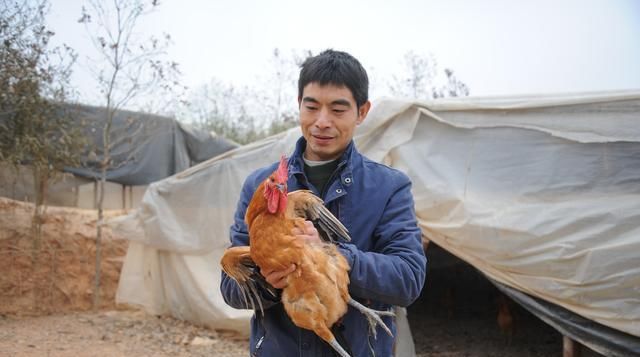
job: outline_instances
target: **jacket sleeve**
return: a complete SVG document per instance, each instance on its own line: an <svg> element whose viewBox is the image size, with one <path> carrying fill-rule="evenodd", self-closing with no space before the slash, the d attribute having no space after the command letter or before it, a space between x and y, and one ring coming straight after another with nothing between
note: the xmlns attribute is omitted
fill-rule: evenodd
<svg viewBox="0 0 640 357"><path fill-rule="evenodd" d="M402 175L403 179L393 192L388 200L381 217L374 231L374 250L366 252L358 249L354 244L340 243L339 248L351 266L349 291L352 296L364 299L369 299L388 304L406 307L418 298L424 285L427 261L424 252L421 240L421 233L416 220L414 203L411 191L411 183L407 176Z"/></svg>
<svg viewBox="0 0 640 357"><path fill-rule="evenodd" d="M230 229L230 236L231 246L244 246L249 245L249 239L248 230L244 220L246 210L255 190L256 175L255 173L247 178L244 183L234 216L234 222ZM239 309L251 309L251 306L247 304L238 284L223 271L221 271L222 276L220 288L223 298L229 306ZM266 309L280 302L279 296L276 300L263 289L258 286L262 306Z"/></svg>

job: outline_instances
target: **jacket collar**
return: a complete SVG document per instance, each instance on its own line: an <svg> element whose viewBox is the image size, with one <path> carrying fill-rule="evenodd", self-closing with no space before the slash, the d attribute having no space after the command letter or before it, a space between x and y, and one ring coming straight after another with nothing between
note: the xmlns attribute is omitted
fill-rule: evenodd
<svg viewBox="0 0 640 357"><path fill-rule="evenodd" d="M300 137L297 142L295 149L288 161L289 171L289 176L297 174L304 174L304 167L303 154L306 148L307 141L304 137ZM351 169L352 158L358 153L353 141L352 139L339 159L338 168L340 170L346 168L350 173Z"/></svg>

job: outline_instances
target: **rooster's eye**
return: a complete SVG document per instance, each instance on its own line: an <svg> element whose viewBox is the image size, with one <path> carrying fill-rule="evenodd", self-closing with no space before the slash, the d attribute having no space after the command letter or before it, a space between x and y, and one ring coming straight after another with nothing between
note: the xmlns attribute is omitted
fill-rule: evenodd
<svg viewBox="0 0 640 357"><path fill-rule="evenodd" d="M272 182L272 183L276 180L272 177L269 178L270 182Z"/></svg>

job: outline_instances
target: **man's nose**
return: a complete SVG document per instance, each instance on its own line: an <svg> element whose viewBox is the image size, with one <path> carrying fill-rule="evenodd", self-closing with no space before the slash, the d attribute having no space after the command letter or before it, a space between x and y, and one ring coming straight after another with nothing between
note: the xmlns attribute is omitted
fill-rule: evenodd
<svg viewBox="0 0 640 357"><path fill-rule="evenodd" d="M315 122L315 126L319 128L326 128L331 126L332 124L329 111L325 109L321 109L318 114L318 116Z"/></svg>

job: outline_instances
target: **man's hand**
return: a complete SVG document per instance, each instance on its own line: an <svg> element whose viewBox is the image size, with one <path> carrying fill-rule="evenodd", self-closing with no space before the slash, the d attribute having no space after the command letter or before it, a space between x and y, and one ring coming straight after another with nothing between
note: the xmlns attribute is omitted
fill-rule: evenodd
<svg viewBox="0 0 640 357"><path fill-rule="evenodd" d="M284 270L265 270L260 272L265 278L268 283L272 286L277 289L283 289L288 285L286 280L287 276L295 271L296 267L293 263L290 267Z"/></svg>
<svg viewBox="0 0 640 357"><path fill-rule="evenodd" d="M302 229L298 227L294 227L291 232L294 235L300 239L304 239L306 243L320 243L322 242L318 232L311 221L304 221L305 225Z"/></svg>

